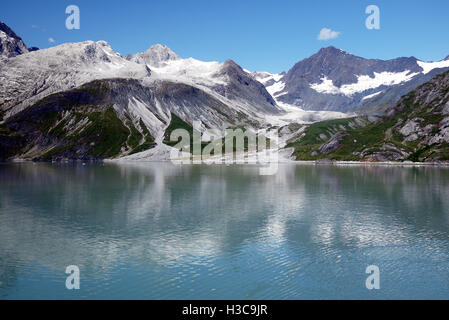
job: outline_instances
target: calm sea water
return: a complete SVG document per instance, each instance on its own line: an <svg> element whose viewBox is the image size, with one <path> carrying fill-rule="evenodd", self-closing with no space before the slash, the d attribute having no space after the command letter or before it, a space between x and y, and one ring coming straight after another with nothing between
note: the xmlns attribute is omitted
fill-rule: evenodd
<svg viewBox="0 0 449 320"><path fill-rule="evenodd" d="M298 165L281 165L275 176L260 176L257 166L175 166L167 163L63 165L25 163L0 165L0 299L324 299L449 299L449 170L434 168L366 167L345 167ZM79 266L81 274L81 289L76 291L67 291L65 268L70 265ZM380 290L366 290L366 267L376 264L380 270Z"/></svg>

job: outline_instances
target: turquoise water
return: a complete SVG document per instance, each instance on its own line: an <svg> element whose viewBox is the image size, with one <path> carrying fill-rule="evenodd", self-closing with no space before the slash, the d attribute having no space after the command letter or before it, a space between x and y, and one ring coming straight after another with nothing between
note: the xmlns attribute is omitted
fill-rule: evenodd
<svg viewBox="0 0 449 320"><path fill-rule="evenodd" d="M67 165L25 163L0 165L0 299L303 299L449 299L449 169L432 168L372 167L344 167L301 165L281 165L275 176L260 176L257 166L176 166L166 163ZM80 290L67 291L65 268L73 264L80 268ZM368 265L377 265L380 270L380 290L368 290L365 285Z"/></svg>

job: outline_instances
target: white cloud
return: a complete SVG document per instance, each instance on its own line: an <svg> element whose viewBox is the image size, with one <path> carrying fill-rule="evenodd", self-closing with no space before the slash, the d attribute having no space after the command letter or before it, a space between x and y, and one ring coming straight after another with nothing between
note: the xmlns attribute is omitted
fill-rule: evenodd
<svg viewBox="0 0 449 320"><path fill-rule="evenodd" d="M318 36L318 40L326 41L328 40L337 38L340 34L340 32L334 31L328 28L322 28Z"/></svg>
<svg viewBox="0 0 449 320"><path fill-rule="evenodd" d="M51 37L48 39L49 43L55 43L55 40Z"/></svg>

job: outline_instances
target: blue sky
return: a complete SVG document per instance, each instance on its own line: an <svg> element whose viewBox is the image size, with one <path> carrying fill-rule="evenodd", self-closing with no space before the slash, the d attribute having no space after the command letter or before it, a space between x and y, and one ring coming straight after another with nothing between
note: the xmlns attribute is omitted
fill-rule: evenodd
<svg viewBox="0 0 449 320"><path fill-rule="evenodd" d="M354 54L368 58L388 59L403 56L414 56L423 60L440 60L449 55L449 0L410 1L396 0L379 1L349 0L316 0L312 1L290 0L267 1L261 0L230 0L224 1L210 0L172 1L146 0L115 0L111 1L95 0L51 0L43 1L15 0L1 3L0 18L22 37L27 45L43 48L67 42L90 40L106 40L114 49L122 54L139 52L156 43L166 44L182 57L194 57L201 60L216 61L234 60L246 69L273 72L287 71L297 62L311 55L323 47L332 45ZM68 31L65 26L65 8L71 4L78 5L81 11L81 29ZM381 30L368 30L365 26L365 8L372 3L380 8ZM340 33L337 38L326 41L316 39L321 29L326 27ZM56 43L50 43L48 38L53 38Z"/></svg>

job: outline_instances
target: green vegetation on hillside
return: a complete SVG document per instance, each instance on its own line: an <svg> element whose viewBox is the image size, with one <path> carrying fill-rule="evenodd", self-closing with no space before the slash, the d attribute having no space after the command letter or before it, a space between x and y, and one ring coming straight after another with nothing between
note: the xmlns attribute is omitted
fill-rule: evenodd
<svg viewBox="0 0 449 320"><path fill-rule="evenodd" d="M171 121L167 129L164 136L164 143L171 146L175 146L179 143L181 139L177 141L169 141L170 137L173 131L177 129L184 129L189 133L190 137L190 147L189 152L193 154L193 127L189 124L181 119L172 113L171 117ZM245 127L235 127L231 128L228 128L233 130L237 136L221 138L219 141L215 141L214 143L222 145L222 154L226 153L226 144L233 144L232 152L237 152L237 146L236 146L238 137L242 134L243 142L243 151L246 152L249 150L249 139L247 135L245 135L246 131ZM205 148L211 144L211 142L201 142L201 152L203 152ZM259 142L256 138L256 148L259 148ZM270 139L266 138L266 144L269 145ZM214 150L212 150L210 155L214 155Z"/></svg>
<svg viewBox="0 0 449 320"><path fill-rule="evenodd" d="M186 130L189 134L190 138L190 145L189 149L190 153L193 153L193 134L194 130L192 126L177 116L175 114L171 113L171 119L170 123L165 132L164 139L163 143L173 147L180 143L181 142L181 138L175 141L171 141L170 137L175 130L180 129ZM202 141L201 146L201 150L205 149L203 148L209 143L203 143Z"/></svg>
<svg viewBox="0 0 449 320"><path fill-rule="evenodd" d="M129 153L130 155L142 152L153 148L157 145L156 144L148 129L142 120L143 119L140 119L139 124L144 135L145 138L144 143L133 148L133 150Z"/></svg>
<svg viewBox="0 0 449 320"><path fill-rule="evenodd" d="M130 134L129 130L117 116L112 106L103 111L90 112L86 114L89 120L89 125L72 135L67 136L63 138L61 144L43 155L42 159L52 159L53 157L66 155L69 157L74 154L76 154L80 147L84 146L84 152L88 155L100 158L112 158L120 154L121 149L126 143ZM51 136L52 132L56 136L62 135L62 123L48 132Z"/></svg>
<svg viewBox="0 0 449 320"><path fill-rule="evenodd" d="M419 100L423 98L414 91L403 97L394 110L377 121L366 121L368 117L332 120L315 123L307 127L300 137L289 141L286 147L294 148L293 156L298 160L314 160L325 159L343 161L376 161L380 159L393 160L427 161L428 159L447 160L449 153L446 143L441 144L427 145L424 139L416 138L407 140L399 130L412 120L418 121L420 130L428 130L428 138L438 134L440 130L440 124L447 116L442 113L442 107L447 101L441 98L447 94L447 88L443 88L442 95L437 95L430 103ZM424 85L416 90L429 90L428 86Z"/></svg>

